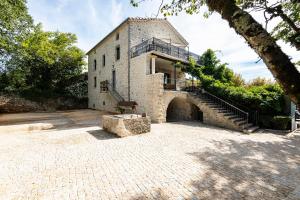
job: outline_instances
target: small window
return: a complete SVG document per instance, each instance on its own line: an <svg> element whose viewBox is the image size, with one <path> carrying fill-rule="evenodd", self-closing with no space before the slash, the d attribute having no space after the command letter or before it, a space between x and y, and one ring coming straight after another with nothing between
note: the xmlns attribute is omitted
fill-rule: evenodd
<svg viewBox="0 0 300 200"><path fill-rule="evenodd" d="M116 36L116 40L119 40L119 33L117 33Z"/></svg>
<svg viewBox="0 0 300 200"><path fill-rule="evenodd" d="M107 92L108 90L108 81L104 81L100 82L100 93Z"/></svg>
<svg viewBox="0 0 300 200"><path fill-rule="evenodd" d="M105 61L106 63L105 58L105 54L103 54L102 57L102 66L105 66Z"/></svg>
<svg viewBox="0 0 300 200"><path fill-rule="evenodd" d="M116 49L116 60L119 60L120 58L120 46L117 46Z"/></svg>
<svg viewBox="0 0 300 200"><path fill-rule="evenodd" d="M105 106L105 101L103 101L103 106Z"/></svg>
<svg viewBox="0 0 300 200"><path fill-rule="evenodd" d="M97 77L94 77L94 86L96 89L97 85Z"/></svg>
<svg viewBox="0 0 300 200"><path fill-rule="evenodd" d="M97 66L97 60L95 58L94 63L94 69L96 72Z"/></svg>

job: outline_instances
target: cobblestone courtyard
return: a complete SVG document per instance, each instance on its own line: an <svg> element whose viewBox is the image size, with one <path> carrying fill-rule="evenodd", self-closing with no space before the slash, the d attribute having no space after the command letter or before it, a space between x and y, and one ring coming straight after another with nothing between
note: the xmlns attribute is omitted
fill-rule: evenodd
<svg viewBox="0 0 300 200"><path fill-rule="evenodd" d="M60 126L50 130L31 132L18 132L14 133L0 132L0 199L135 199L269 199L300 199L300 135L281 136L270 134L261 134L243 135L239 133L203 125L199 123L179 123L153 124L151 133L124 138L118 138L101 130L97 124L98 120L89 119L84 122L78 118L71 118L69 126ZM92 117L100 114L95 111L85 111Z"/></svg>

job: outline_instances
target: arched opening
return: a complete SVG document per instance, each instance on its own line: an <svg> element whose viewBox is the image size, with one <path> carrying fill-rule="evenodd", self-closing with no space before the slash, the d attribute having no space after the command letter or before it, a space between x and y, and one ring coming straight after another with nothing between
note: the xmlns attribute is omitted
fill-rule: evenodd
<svg viewBox="0 0 300 200"><path fill-rule="evenodd" d="M182 121L192 121L190 120L199 121L203 122L203 114L201 111L196 105L189 102L183 98L181 98L175 97L169 104L167 110L166 116L166 120L167 122Z"/></svg>

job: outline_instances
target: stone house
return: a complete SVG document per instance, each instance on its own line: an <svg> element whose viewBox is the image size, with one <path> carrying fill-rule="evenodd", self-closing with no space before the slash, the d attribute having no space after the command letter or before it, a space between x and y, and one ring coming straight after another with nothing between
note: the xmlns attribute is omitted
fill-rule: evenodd
<svg viewBox="0 0 300 200"><path fill-rule="evenodd" d="M236 123L228 117L224 113L214 109L213 105L218 103L217 99L210 100L211 96L203 98L187 91L187 88L194 88L194 82L187 79L185 73L182 72L180 68L176 67L176 63L187 64L192 56L197 62L201 57L189 51L188 43L183 37L166 19L150 18L127 18L118 26L87 52L88 58L88 86L89 108L115 112L117 107L133 106L137 103L136 110L137 113L145 113L151 117L152 122L162 123L168 120L200 120L205 123L212 124L237 130L245 130L245 125L240 125ZM241 112L234 119L247 120L246 114ZM248 126L248 120L245 124Z"/></svg>

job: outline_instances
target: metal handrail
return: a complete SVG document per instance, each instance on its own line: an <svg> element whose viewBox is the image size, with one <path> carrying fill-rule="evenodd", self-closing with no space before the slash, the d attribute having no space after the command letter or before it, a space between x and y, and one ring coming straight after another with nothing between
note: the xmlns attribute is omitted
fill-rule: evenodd
<svg viewBox="0 0 300 200"><path fill-rule="evenodd" d="M205 93L215 98L231 107L245 114L249 114L248 113L231 104L220 98L208 92L203 89L202 88L202 93Z"/></svg>
<svg viewBox="0 0 300 200"><path fill-rule="evenodd" d="M245 120L246 121L246 124L245 123L242 124L244 130L245 126L245 125L249 123L249 113L244 111L233 105L218 97L208 92L203 89L201 89L201 93L204 94L205 94L212 100L216 102L216 101L221 104L221 106L228 110L239 117Z"/></svg>
<svg viewBox="0 0 300 200"><path fill-rule="evenodd" d="M119 94L109 82L108 80L107 83L108 89L113 97L115 97L115 98L118 102L125 101L123 97Z"/></svg>
<svg viewBox="0 0 300 200"><path fill-rule="evenodd" d="M154 51L158 51L184 60L188 62L190 57L194 58L198 63L200 60L200 56L185 49L171 44L171 43L166 42L154 37L153 37L149 39L144 41L137 45L133 46L130 50L131 54L131 58L135 57L147 52Z"/></svg>
<svg viewBox="0 0 300 200"><path fill-rule="evenodd" d="M243 105L240 104L236 102L229 99L223 98L223 100L233 105L241 110L242 110L248 113L249 115L249 122L254 123L252 124L256 125L258 124L259 116L259 112L256 110L252 110Z"/></svg>

